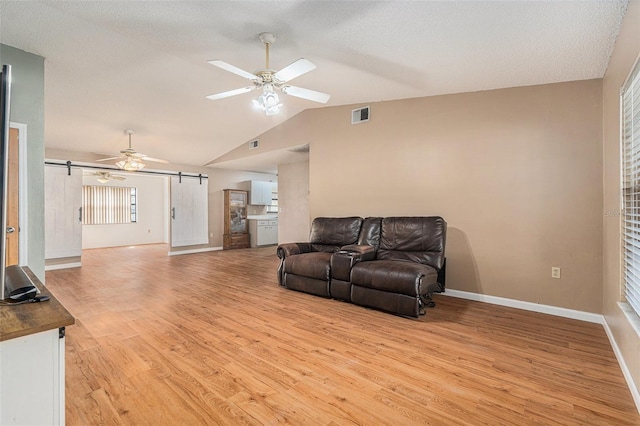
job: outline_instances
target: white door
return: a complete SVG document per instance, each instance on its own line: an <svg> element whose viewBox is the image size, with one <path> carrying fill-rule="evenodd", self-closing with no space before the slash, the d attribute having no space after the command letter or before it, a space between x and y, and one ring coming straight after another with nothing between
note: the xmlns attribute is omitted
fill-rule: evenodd
<svg viewBox="0 0 640 426"><path fill-rule="evenodd" d="M45 166L45 259L82 256L82 223L81 218L82 196L82 170L77 168L71 168L70 173L66 167L56 166Z"/></svg>
<svg viewBox="0 0 640 426"><path fill-rule="evenodd" d="M197 178L182 177L181 182L179 177L171 176L171 247L194 245L208 244L208 179L202 179L202 182Z"/></svg>

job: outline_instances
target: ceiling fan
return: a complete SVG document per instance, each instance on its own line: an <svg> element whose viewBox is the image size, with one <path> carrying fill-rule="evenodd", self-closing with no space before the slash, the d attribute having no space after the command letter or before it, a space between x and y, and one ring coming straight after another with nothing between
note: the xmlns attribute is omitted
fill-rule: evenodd
<svg viewBox="0 0 640 426"><path fill-rule="evenodd" d="M264 111L268 115L273 115L278 113L282 105L275 90L277 90L285 94L325 104L330 98L329 94L286 84L290 81L316 68L314 64L307 59L301 58L277 72L269 68L269 48L275 41L275 36L270 33L261 33L258 38L265 44L266 54L266 68L251 73L220 60L212 60L208 63L245 78L251 81L253 85L216 94L207 96L207 99L216 100L250 92L257 89L263 88L263 94L253 101L255 106Z"/></svg>
<svg viewBox="0 0 640 426"><path fill-rule="evenodd" d="M111 172L105 171L96 171L93 175L97 176L97 180L102 183L106 183L110 181L111 180L116 180L121 181L126 180L126 177L122 175L114 174L109 173Z"/></svg>
<svg viewBox="0 0 640 426"><path fill-rule="evenodd" d="M108 161L118 159L118 161L114 164L121 169L129 171L135 171L140 170L146 166L144 162L145 160L159 163L168 163L168 161L163 159L153 158L134 150L131 144L131 136L135 130L127 129L123 132L128 135L129 141L129 148L120 151L120 155L96 160L97 161Z"/></svg>

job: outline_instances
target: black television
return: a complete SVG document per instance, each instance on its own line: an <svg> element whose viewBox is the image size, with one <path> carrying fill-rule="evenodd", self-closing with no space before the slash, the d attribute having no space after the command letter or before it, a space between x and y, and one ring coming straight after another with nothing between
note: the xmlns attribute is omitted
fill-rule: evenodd
<svg viewBox="0 0 640 426"><path fill-rule="evenodd" d="M11 65L3 65L0 77L0 263L0 300L8 299L12 301L19 301L31 299L36 295L37 289L20 265L6 265L7 204L8 180L10 110L11 86Z"/></svg>

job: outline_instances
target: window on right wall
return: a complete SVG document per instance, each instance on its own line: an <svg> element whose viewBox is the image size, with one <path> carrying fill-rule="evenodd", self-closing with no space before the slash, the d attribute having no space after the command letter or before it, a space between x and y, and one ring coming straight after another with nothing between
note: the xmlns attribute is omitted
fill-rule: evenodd
<svg viewBox="0 0 640 426"><path fill-rule="evenodd" d="M622 228L622 250L623 262L624 296L627 302L636 313L640 316L640 60L635 66L629 78L623 87L621 93L621 125L622 161L621 167L622 179L623 215Z"/></svg>

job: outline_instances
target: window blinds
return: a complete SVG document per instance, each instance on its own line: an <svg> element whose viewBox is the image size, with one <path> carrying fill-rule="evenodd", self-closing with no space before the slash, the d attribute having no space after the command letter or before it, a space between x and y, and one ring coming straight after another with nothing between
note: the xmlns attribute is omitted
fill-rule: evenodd
<svg viewBox="0 0 640 426"><path fill-rule="evenodd" d="M622 140L623 160L622 169L623 223L623 266L625 294L626 300L636 313L640 315L640 63L637 63L633 72L622 92L621 108L622 118Z"/></svg>
<svg viewBox="0 0 640 426"><path fill-rule="evenodd" d="M91 186L85 185L83 188L83 199L82 224L118 224L135 222L135 188L123 187L99 186Z"/></svg>

